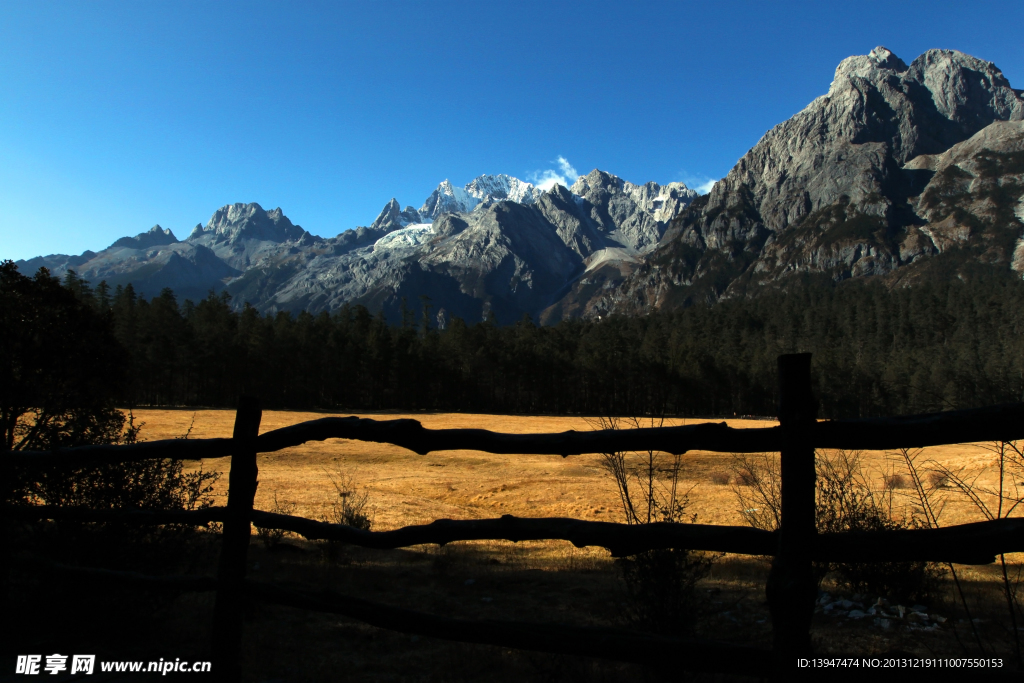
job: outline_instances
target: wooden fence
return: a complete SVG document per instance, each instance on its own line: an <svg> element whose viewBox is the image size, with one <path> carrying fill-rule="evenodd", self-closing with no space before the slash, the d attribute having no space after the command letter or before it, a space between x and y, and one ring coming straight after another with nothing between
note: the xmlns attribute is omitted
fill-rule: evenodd
<svg viewBox="0 0 1024 683"><path fill-rule="evenodd" d="M905 417L817 422L810 380L810 353L779 356L779 427L734 429L724 423L640 429L512 435L473 429L426 430L416 420L375 420L350 417L313 420L258 435L262 411L253 399L241 399L231 439L168 440L121 446L92 446L49 452L6 452L2 457L5 475L11 465L22 467L121 462L152 458L191 460L231 456L228 505L195 511L99 510L44 506L4 506L3 515L21 520L62 519L96 522L126 520L151 525L224 523L217 576L158 576L48 564L46 569L87 575L95 580L167 586L182 590L216 591L212 643L214 670L223 681L239 681L244 604L252 599L345 616L378 627L428 637L628 662L670 665L691 670L764 676L791 670L797 657L811 655L810 627L816 593L812 562L928 561L987 565L999 554L1024 551L1024 518L1005 519L934 529L817 534L815 523L815 448L884 450L983 441L1009 441L1024 438L1024 404ZM311 539L332 539L371 548L393 548L467 540L567 540L578 546L602 546L618 557L656 549L673 548L774 556L766 589L773 630L773 649L706 640L657 637L624 630L531 623L450 619L325 591L306 592L245 578L251 525L292 531ZM379 533L253 509L257 480L257 455L331 437L394 444L421 454L446 450L569 455L587 453L652 450L678 454L693 450L730 453L781 452L781 524L779 532L732 526L662 523L631 525L560 518L502 518L479 520L441 520ZM11 561L9 544L3 543L3 578L6 585Z"/></svg>

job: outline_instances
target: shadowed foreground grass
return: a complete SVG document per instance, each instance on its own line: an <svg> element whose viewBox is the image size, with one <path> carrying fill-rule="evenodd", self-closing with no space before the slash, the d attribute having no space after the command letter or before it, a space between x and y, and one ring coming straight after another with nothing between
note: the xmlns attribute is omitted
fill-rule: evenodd
<svg viewBox="0 0 1024 683"><path fill-rule="evenodd" d="M613 560L601 549L576 549L564 542L465 542L392 551L372 551L349 546L333 549L333 558L318 544L287 537L270 550L254 538L249 569L251 578L314 589L331 588L337 592L446 616L473 619L548 621L580 625L621 626L626 595ZM671 672L646 671L638 666L443 641L385 631L344 618L273 605L253 604L247 614L243 645L244 679L254 681L408 681L611 681L672 679ZM213 604L213 594L151 594L65 582L54 588L37 574L15 573L14 609L20 625L5 655L36 653L96 653L102 659L206 659ZM873 654L898 651L923 656L963 656L978 649L951 596L926 607L947 620L939 629L911 618L881 627L870 618L857 619L818 612L812 630L819 654ZM768 647L772 638L763 588L769 565L762 559L727 555L700 586L703 610L696 629L699 636ZM1011 654L1000 645L1002 608L994 588L995 568L965 569L965 580L986 646L1005 657ZM178 571L213 574L217 555L217 534L202 532L179 562ZM872 602L876 596L843 596L825 580L833 597Z"/></svg>

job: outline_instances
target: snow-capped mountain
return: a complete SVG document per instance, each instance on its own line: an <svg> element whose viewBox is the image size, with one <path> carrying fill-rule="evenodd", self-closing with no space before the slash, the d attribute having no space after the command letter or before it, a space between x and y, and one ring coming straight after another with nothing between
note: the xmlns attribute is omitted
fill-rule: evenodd
<svg viewBox="0 0 1024 683"><path fill-rule="evenodd" d="M476 178L466 185L464 189L468 194L483 203L506 200L522 204L532 204L544 193L532 184L504 174L496 175L482 175Z"/></svg>
<svg viewBox="0 0 1024 683"><path fill-rule="evenodd" d="M425 201L419 211L423 222L431 222L444 213L468 213L482 206L484 207L496 201L511 201L521 204L533 204L542 193L532 184L504 174L496 175L481 175L462 188L456 187L446 178Z"/></svg>
<svg viewBox="0 0 1024 683"><path fill-rule="evenodd" d="M404 299L415 303L423 294L431 297L434 306L474 322L491 310L503 321L517 320L524 313L542 317L583 312L579 305L557 306L583 274L614 280L629 272L664 233L672 214L698 196L680 183L635 185L597 170L578 180L572 191L559 185L547 192L509 175L481 175L460 189L445 179L418 210L391 199L370 226L346 231L331 239L318 238L290 222L280 208L266 211L258 203L225 205L181 242L158 227L132 238L124 238L102 252L78 256L52 255L18 263L26 271L45 266L58 275L72 268L89 281L131 285L149 297L158 294L162 287L172 287L182 297L196 298L226 288L239 306L247 302L264 311L333 310L347 303L362 304L396 317Z"/></svg>

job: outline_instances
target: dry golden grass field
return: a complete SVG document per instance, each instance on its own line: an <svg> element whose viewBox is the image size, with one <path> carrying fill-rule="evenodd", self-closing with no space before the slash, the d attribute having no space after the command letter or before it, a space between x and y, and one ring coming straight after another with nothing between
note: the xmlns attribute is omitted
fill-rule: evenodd
<svg viewBox="0 0 1024 683"><path fill-rule="evenodd" d="M441 452L420 456L397 446L333 439L260 455L256 508L268 510L275 504L296 506L293 514L319 519L335 493L329 477L347 476L368 492L376 529L389 529L443 518L458 519L487 518L506 514L531 517L566 517L621 522L621 508L614 482L600 466L600 456L498 455L467 451ZM733 486L734 456L696 451L685 455L682 476L683 490L689 490L690 510L698 514L698 522L712 524L743 524ZM358 415L379 420L412 418L429 428L478 428L507 433L539 433L595 429L595 421L577 417L434 414L367 413ZM148 441L182 436L192 424L191 438L230 437L235 413L228 410L138 410L135 419L145 423L141 436ZM977 444L924 448L916 461L922 465L931 460L949 467L981 472L978 487L996 487L998 472L991 467L992 454ZM862 454L865 472L881 490L885 474L906 472L899 454L873 451ZM949 491L941 522L948 525L984 519L969 501ZM260 433L331 414L267 410L263 415ZM226 488L228 459L207 461L203 468L224 473L217 491L222 496ZM730 419L728 425L739 428L774 426L775 421ZM911 489L896 490L895 505L912 505ZM695 424L704 420L668 420L666 424Z"/></svg>

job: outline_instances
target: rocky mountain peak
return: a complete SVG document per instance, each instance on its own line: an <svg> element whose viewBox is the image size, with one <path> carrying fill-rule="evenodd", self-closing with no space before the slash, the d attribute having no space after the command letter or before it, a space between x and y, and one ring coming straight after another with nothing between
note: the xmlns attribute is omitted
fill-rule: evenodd
<svg viewBox="0 0 1024 683"><path fill-rule="evenodd" d="M609 192L622 189L624 181L616 176L596 169L585 175L578 178L571 187L570 191L578 196L583 197L591 192L599 190L604 190Z"/></svg>
<svg viewBox="0 0 1024 683"><path fill-rule="evenodd" d="M884 46L877 46L867 55L857 55L846 58L838 65L830 94L838 81L841 85L847 80L853 78L865 78L871 80L876 80L882 76L879 72L901 73L909 69L906 63Z"/></svg>
<svg viewBox="0 0 1024 683"><path fill-rule="evenodd" d="M662 186L653 181L642 185L636 185L609 173L595 169L586 175L579 177L570 189L573 194L597 206L622 202L611 198L622 195L629 200L630 205L636 205L634 211L639 210L651 216L658 222L666 222L671 219L696 198L699 194L679 181Z"/></svg>
<svg viewBox="0 0 1024 683"><path fill-rule="evenodd" d="M958 132L961 139L966 139L995 120L1021 120L1024 116L1024 105L1019 92L1014 90L999 68L993 63L953 50L936 50L929 50L917 58L908 69L906 79L912 83L922 85L931 96L932 104L939 115L959 128ZM921 153L935 153L942 150L921 150Z"/></svg>
<svg viewBox="0 0 1024 683"><path fill-rule="evenodd" d="M419 214L425 222L435 220L444 213L470 213L479 206L486 206L498 201L511 201L522 204L533 204L543 193L531 184L504 174L478 176L463 187L456 187L447 179L442 182L427 199L419 210Z"/></svg>
<svg viewBox="0 0 1024 683"><path fill-rule="evenodd" d="M394 197L385 206L371 225L371 229L379 229L388 224L400 222L401 210L400 205Z"/></svg>
<svg viewBox="0 0 1024 683"><path fill-rule="evenodd" d="M269 214L257 203L237 203L226 205L214 212L206 227L207 230L223 230L231 226L262 218L270 220Z"/></svg>
<svg viewBox="0 0 1024 683"><path fill-rule="evenodd" d="M301 238L306 232L298 226L294 226L279 207L267 212L257 203L235 203L219 208L212 216L205 228L197 232L195 229L188 239L193 240L203 238L211 239L216 242L233 242L243 239L250 239L273 242L283 242Z"/></svg>
<svg viewBox="0 0 1024 683"><path fill-rule="evenodd" d="M170 229L164 229L158 224L147 231L139 234L134 237L123 237L114 242L110 248L121 248L142 249L176 243L179 241Z"/></svg>
<svg viewBox="0 0 1024 683"><path fill-rule="evenodd" d="M879 68L889 69L898 72L903 72L908 68L905 62L889 50L883 46L877 46L867 56L877 64Z"/></svg>
<svg viewBox="0 0 1024 683"><path fill-rule="evenodd" d="M994 64L952 50L929 50L908 66L888 50L878 46L869 55L846 58L839 66L828 93L809 104L803 111L769 131L711 192L704 214L711 216L730 211L736 216L741 203L758 215L769 232L776 232L823 206L832 204L845 194L866 213L882 216L890 211L901 180L894 170L920 154L938 154L997 120L1019 120L1024 118L1024 102Z"/></svg>
<svg viewBox="0 0 1024 683"><path fill-rule="evenodd" d="M388 232L395 230L400 229L412 224L416 224L424 222L417 211L413 207L407 206L403 211L396 199L392 198L371 225L369 230Z"/></svg>
<svg viewBox="0 0 1024 683"><path fill-rule="evenodd" d="M461 188L455 188L449 180L445 178L425 201L419 211L420 214L431 221L435 220L444 213L467 212L472 210L478 202L476 198L469 195Z"/></svg>

